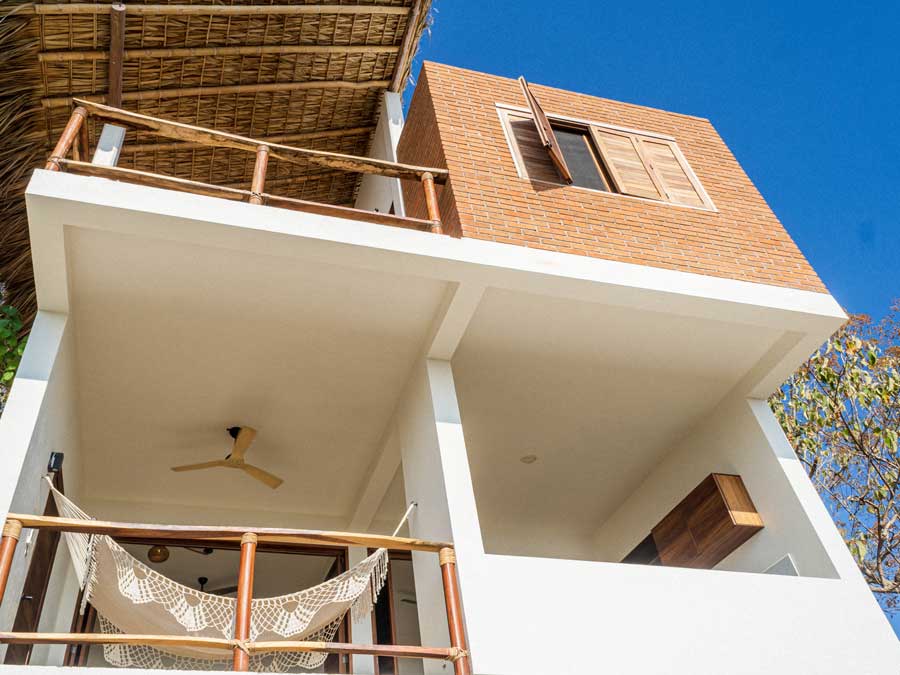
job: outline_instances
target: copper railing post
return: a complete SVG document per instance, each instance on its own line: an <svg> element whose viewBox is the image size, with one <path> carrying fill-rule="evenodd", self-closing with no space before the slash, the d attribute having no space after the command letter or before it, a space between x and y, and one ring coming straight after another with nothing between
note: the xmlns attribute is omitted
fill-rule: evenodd
<svg viewBox="0 0 900 675"><path fill-rule="evenodd" d="M235 616L234 639L242 643L234 647L233 654L233 671L247 671L249 667L249 654L244 644L250 639L251 608L257 535L253 533L245 533L241 539L241 547Z"/></svg>
<svg viewBox="0 0 900 675"><path fill-rule="evenodd" d="M432 222L431 231L438 234L442 234L442 224L433 174L429 172L423 172L421 179L424 192L428 219Z"/></svg>
<svg viewBox="0 0 900 675"><path fill-rule="evenodd" d="M65 158L79 134L81 128L87 117L87 112L83 107L79 106L73 110L72 114L44 168L51 171L60 171L59 160Z"/></svg>
<svg viewBox="0 0 900 675"><path fill-rule="evenodd" d="M85 120L79 127L79 131L72 148L73 156L74 160L87 162L91 161L89 154L89 147L88 126L86 118Z"/></svg>
<svg viewBox="0 0 900 675"><path fill-rule="evenodd" d="M456 561L455 550L451 548L442 548L439 553L439 560L441 569L451 646L459 651L459 657L454 661L455 675L471 675L471 669L463 620L459 589L456 573Z"/></svg>
<svg viewBox="0 0 900 675"><path fill-rule="evenodd" d="M2 530L2 539L0 539L0 601L2 601L4 595L16 548L22 528L21 522L17 520L6 520Z"/></svg>
<svg viewBox="0 0 900 675"><path fill-rule="evenodd" d="M249 201L252 204L262 204L263 200L262 195L264 188L269 152L268 146L264 145L258 145L256 153L256 159L251 186L251 195Z"/></svg>

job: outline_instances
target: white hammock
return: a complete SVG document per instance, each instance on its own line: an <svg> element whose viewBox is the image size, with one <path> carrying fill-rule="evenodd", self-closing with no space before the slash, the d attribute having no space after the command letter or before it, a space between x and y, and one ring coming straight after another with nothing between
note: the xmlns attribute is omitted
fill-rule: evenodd
<svg viewBox="0 0 900 675"><path fill-rule="evenodd" d="M142 563L108 536L65 532L65 538L84 597L97 611L102 633L182 635L231 639L234 631L235 599L198 591L171 580ZM316 586L286 595L252 600L250 641L304 640L331 642L348 609L356 620L370 613L387 576L387 551L379 548L375 553L345 572ZM104 658L114 666L155 669L222 670L230 668L230 656L226 661L221 650L190 647L161 648L132 645L104 645ZM283 672L296 667L312 670L323 664L328 654L296 652L251 655L250 666L253 670ZM84 520L93 519L64 495L50 486L59 512L62 517Z"/></svg>

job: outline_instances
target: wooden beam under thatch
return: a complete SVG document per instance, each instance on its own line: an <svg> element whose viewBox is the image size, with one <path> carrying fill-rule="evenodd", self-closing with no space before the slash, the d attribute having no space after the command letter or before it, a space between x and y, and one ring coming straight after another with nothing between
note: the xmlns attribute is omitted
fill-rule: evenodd
<svg viewBox="0 0 900 675"><path fill-rule="evenodd" d="M274 5L239 5L137 4L129 4L127 8L127 14L159 16L171 15L184 16L275 15L330 14L361 14L404 15L409 12L409 7L381 5L340 5L334 4ZM66 4L36 4L33 8L34 13L41 15L81 15L104 14L109 13L109 4L91 3L70 3Z"/></svg>
<svg viewBox="0 0 900 675"><path fill-rule="evenodd" d="M266 144L279 143L286 143L325 138L342 138L348 136L367 134L373 133L375 125L368 126L307 132L261 137L259 141ZM170 142L168 143L155 143L133 144L124 146L122 152L129 153L187 150L199 147L209 147L197 142Z"/></svg>
<svg viewBox="0 0 900 675"><path fill-rule="evenodd" d="M391 54L399 52L400 46L362 45L265 45L263 46L240 46L127 49L122 52L125 60L144 58L177 58L275 55L304 54L322 55L327 54ZM71 62L105 60L110 58L110 52L102 50L89 50L85 51L61 51L41 52L38 56L39 62Z"/></svg>
<svg viewBox="0 0 900 675"><path fill-rule="evenodd" d="M355 81L337 80L310 81L197 87L134 91L122 93L122 101L138 101L185 97L234 94L294 91L312 89L357 89L384 88L390 83L386 80ZM42 99L41 103L44 108L48 108L72 105L75 100L91 101L96 103L109 101L105 95L75 95L77 96L47 97Z"/></svg>
<svg viewBox="0 0 900 675"><path fill-rule="evenodd" d="M114 107L122 107L123 84L124 47L125 41L125 5L120 2L115 2L110 7L110 33L108 75L108 87L107 102Z"/></svg>
<svg viewBox="0 0 900 675"><path fill-rule="evenodd" d="M421 31L420 23L424 25L427 20L427 14L431 4L431 0L414 0L400 48L399 55L388 90L394 92L400 92L409 74L417 48L418 38Z"/></svg>

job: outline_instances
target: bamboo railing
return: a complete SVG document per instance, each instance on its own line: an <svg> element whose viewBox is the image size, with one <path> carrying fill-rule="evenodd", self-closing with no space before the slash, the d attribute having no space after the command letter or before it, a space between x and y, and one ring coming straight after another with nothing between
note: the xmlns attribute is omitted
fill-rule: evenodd
<svg viewBox="0 0 900 675"><path fill-rule="evenodd" d="M450 175L445 169L417 166L377 159L291 146L269 140L261 140L149 116L82 99L72 99L76 105L44 168L51 171L65 170L77 174L102 177L131 183L307 212L433 232L442 235L443 231L435 184L444 184ZM91 162L87 121L90 115L130 128L184 143L184 147L199 146L236 149L255 153L256 159L250 190L210 184L155 173ZM427 220L308 201L265 192L266 169L270 157L286 162L312 164L327 168L421 182L425 197Z"/></svg>
<svg viewBox="0 0 900 675"><path fill-rule="evenodd" d="M233 671L248 671L250 654L281 651L368 655L401 658L435 659L454 663L455 675L471 675L456 570L455 551L451 543L392 536L310 530L166 525L89 521L47 516L8 514L0 541L0 603L4 595L18 540L24 528L162 540L203 540L211 542L240 542L240 555L234 636L230 639L170 635L0 632L0 644L128 644L161 647L203 647L232 652ZM251 606L256 549L259 543L278 545L283 548L316 546L357 546L437 553L442 575L450 641L450 648L395 645L372 645L330 642L296 641L250 641Z"/></svg>

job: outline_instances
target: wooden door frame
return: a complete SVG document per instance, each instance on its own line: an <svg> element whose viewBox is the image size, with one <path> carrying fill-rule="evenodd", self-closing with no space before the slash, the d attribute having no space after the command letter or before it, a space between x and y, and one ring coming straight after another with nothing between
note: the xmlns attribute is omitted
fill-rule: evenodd
<svg viewBox="0 0 900 675"><path fill-rule="evenodd" d="M12 632L38 632L41 616L49 586L61 536L59 531L37 530L31 545L33 553L29 564L13 624ZM3 664L14 665L27 665L30 661L34 646L33 644L8 645ZM63 493L62 453L51 453L50 468L49 474L54 487ZM48 492L44 516L59 516L52 492ZM42 565L43 556L36 555L40 552L46 552L46 566ZM33 609L30 622L28 615L29 604Z"/></svg>
<svg viewBox="0 0 900 675"><path fill-rule="evenodd" d="M75 608L70 628L70 633L94 633L97 617L96 609L89 603L85 603L84 613L80 611L82 606L84 591L80 590L77 596ZM64 657L63 666L85 666L91 644L69 644L66 648L66 652Z"/></svg>
<svg viewBox="0 0 900 675"><path fill-rule="evenodd" d="M412 551L388 550L388 573L383 592L387 592L389 618L390 622L390 644L396 644L396 615L393 597L393 584L391 563L396 560L412 561ZM385 658L393 660L394 664L393 669L394 675L399 674L399 657L374 657L374 659L374 675L381 675L380 659ZM377 619L375 607L373 607L371 618L371 627L374 643L378 644ZM374 549L370 549L369 554L374 553Z"/></svg>

